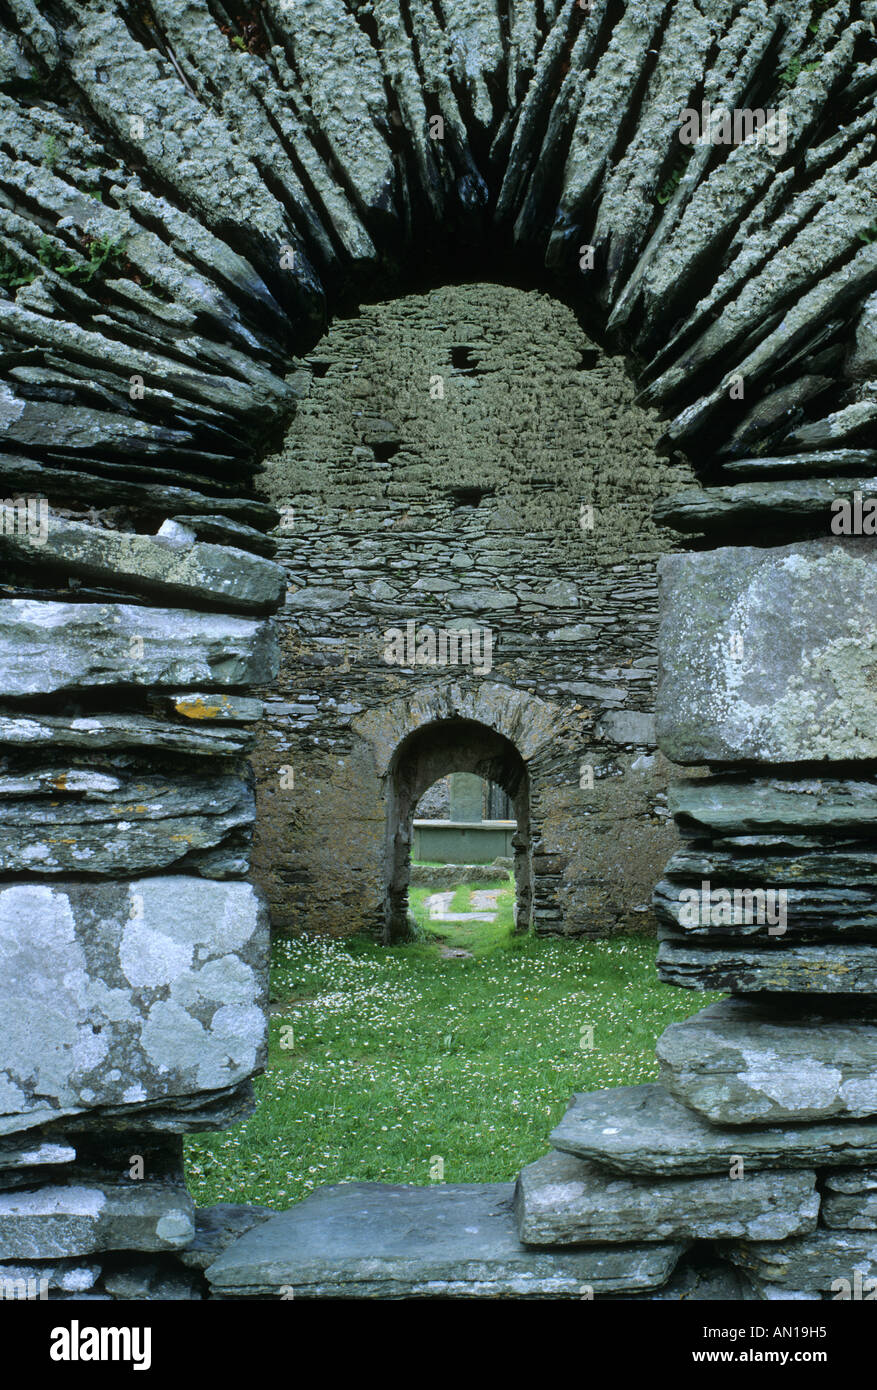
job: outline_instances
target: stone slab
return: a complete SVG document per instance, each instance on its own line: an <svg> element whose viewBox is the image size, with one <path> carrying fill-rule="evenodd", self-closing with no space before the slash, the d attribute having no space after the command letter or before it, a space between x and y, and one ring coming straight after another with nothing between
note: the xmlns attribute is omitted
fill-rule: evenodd
<svg viewBox="0 0 877 1390"><path fill-rule="evenodd" d="M173 688L186 685L253 686L270 683L277 671L277 642L270 623L249 618L195 612L188 609L161 609L123 604L46 602L24 599L0 601L0 695L17 697L93 687L124 685Z"/></svg>
<svg viewBox="0 0 877 1390"><path fill-rule="evenodd" d="M877 995L877 947L857 944L796 946L791 944L762 949L732 945L695 947L681 938L668 937L661 929L657 963L659 977L664 983L700 990L724 990L739 993L798 993L826 995Z"/></svg>
<svg viewBox="0 0 877 1390"><path fill-rule="evenodd" d="M832 1118L856 1119L877 1115L877 1016L873 1010L856 1015L841 1011L783 1005L777 1001L724 999L683 1022L670 1025L656 1042L656 1054L660 1063L662 1085L713 1123L725 1125L795 1123Z"/></svg>
<svg viewBox="0 0 877 1390"><path fill-rule="evenodd" d="M668 789L668 807L683 829L689 831L704 828L727 834L812 830L833 833L860 829L872 831L877 824L877 782L863 778L857 780L822 777L797 779L765 778L746 778L738 776L682 780L671 783Z"/></svg>
<svg viewBox="0 0 877 1390"><path fill-rule="evenodd" d="M821 1219L823 1224L832 1228L877 1231L877 1167L851 1172L830 1172L824 1175Z"/></svg>
<svg viewBox="0 0 877 1390"><path fill-rule="evenodd" d="M743 1237L778 1240L815 1229L820 1205L813 1170L750 1172L734 1179L727 1170L723 1175L663 1179L626 1177L603 1173L595 1164L555 1151L523 1168L516 1185L516 1212L520 1241L537 1247L687 1240L719 1240Z"/></svg>
<svg viewBox="0 0 877 1390"><path fill-rule="evenodd" d="M196 540L193 533L179 527L174 535L159 534L154 536L105 529L67 519L55 513L48 513L38 535L23 531L7 518L0 530L0 556L43 566L61 566L66 573L165 598L186 600L248 611L265 611L279 606L286 587L285 571L273 561L240 549Z"/></svg>
<svg viewBox="0 0 877 1390"><path fill-rule="evenodd" d="M711 551L663 556L659 564L661 577L660 674L656 711L658 744L668 758L682 764L741 761L770 762L834 761L877 757L877 691L869 674L877 663L877 556L868 538L846 541L818 540L771 548L726 547Z"/></svg>
<svg viewBox="0 0 877 1390"><path fill-rule="evenodd" d="M873 1297L877 1291L877 1232L856 1232L819 1228L810 1234L780 1242L743 1242L729 1246L726 1252L728 1258L757 1282L772 1286L776 1290L807 1291L833 1295L836 1299L849 1298L856 1285L861 1289L867 1281L871 1286L863 1291Z"/></svg>
<svg viewBox="0 0 877 1390"><path fill-rule="evenodd" d="M55 1260L110 1250L174 1250L186 1246L194 1235L194 1205L183 1183L151 1183L146 1180L122 1186L87 1182L41 1187L32 1191L0 1193L0 1247L4 1260Z"/></svg>
<svg viewBox="0 0 877 1390"><path fill-rule="evenodd" d="M685 1246L678 1244L631 1245L558 1252L525 1249L518 1241L513 1211L512 1184L413 1186L354 1183L319 1189L302 1203L254 1229L228 1247L206 1272L215 1296L280 1298L283 1288L293 1291L294 1297L402 1299L423 1298L581 1298L588 1288L597 1293L654 1289L666 1282Z"/></svg>
<svg viewBox="0 0 877 1390"><path fill-rule="evenodd" d="M744 1128L713 1125L657 1083L575 1094L564 1117L549 1136L555 1147L622 1174L662 1177L705 1174L726 1174L734 1160L742 1159L747 1170L805 1168L813 1166L877 1164L877 1120L817 1122L801 1126L748 1126Z"/></svg>
<svg viewBox="0 0 877 1390"><path fill-rule="evenodd" d="M267 913L253 885L241 882L219 883L180 875L101 883L17 884L0 888L0 1135L69 1116L132 1107L129 1128L141 1125L137 1107L234 1088L264 1064L268 942Z"/></svg>

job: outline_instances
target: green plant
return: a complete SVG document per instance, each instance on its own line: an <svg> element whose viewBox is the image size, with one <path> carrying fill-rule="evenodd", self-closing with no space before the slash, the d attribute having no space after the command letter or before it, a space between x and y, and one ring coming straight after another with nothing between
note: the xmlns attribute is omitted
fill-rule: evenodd
<svg viewBox="0 0 877 1390"><path fill-rule="evenodd" d="M82 286L88 286L110 261L121 262L124 258L123 243L114 241L110 236L84 238L84 247L87 257L85 261L76 262L66 259L64 250L47 236L42 236L38 254L39 262L73 283Z"/></svg>
<svg viewBox="0 0 877 1390"><path fill-rule="evenodd" d="M54 168L57 161L58 155L57 140L55 134L51 133L46 136L43 146L43 157L42 162L44 167L51 172Z"/></svg>
<svg viewBox="0 0 877 1390"><path fill-rule="evenodd" d="M10 291L31 283L36 279L38 272L35 268L27 266L19 260L10 252L0 249L0 286Z"/></svg>

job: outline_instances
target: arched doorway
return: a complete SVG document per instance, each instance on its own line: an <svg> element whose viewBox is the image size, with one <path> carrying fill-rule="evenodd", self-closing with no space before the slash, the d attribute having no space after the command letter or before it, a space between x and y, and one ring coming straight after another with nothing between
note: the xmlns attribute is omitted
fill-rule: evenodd
<svg viewBox="0 0 877 1390"><path fill-rule="evenodd" d="M513 840L516 895L515 931L525 931L531 926L533 899L530 818L530 786L527 765L514 743L503 734L473 719L450 718L431 721L409 734L398 746L388 768L386 876L384 938L387 943L404 938L408 932L408 895L413 817L419 799L430 786L450 772L469 772L500 787L510 799L517 828Z"/></svg>

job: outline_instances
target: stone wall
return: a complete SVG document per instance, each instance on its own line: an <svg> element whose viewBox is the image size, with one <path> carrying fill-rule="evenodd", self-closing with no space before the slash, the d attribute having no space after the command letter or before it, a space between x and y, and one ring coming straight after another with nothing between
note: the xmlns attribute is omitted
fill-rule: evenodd
<svg viewBox="0 0 877 1390"><path fill-rule="evenodd" d="M388 877L387 826L391 795L357 726L365 712L375 720L425 687L468 693L503 686L524 690L549 711L556 732L529 767L535 929L597 935L648 922L650 889L675 842L665 802L667 767L655 753L653 710L656 669L657 559L673 542L651 519L654 501L695 478L682 460L664 461L654 449L662 428L654 412L639 410L623 361L598 349L572 310L543 293L481 282L364 306L358 317L339 320L297 372L303 395L281 453L267 461L266 486L282 517L278 554L288 572L287 600L279 618L281 662L258 757L259 818L254 864L277 926L349 933L381 922ZM437 666L387 664L387 632L413 621L416 629L475 628L490 633L489 662ZM489 700L481 700L486 729L502 728ZM448 728L446 771L455 770L454 738ZM280 767L294 767L294 787L284 786Z"/></svg>
<svg viewBox="0 0 877 1390"><path fill-rule="evenodd" d="M833 529L836 499L861 518L862 495L877 492L874 0L608 3L420 4L418 0L266 0L249 20L225 22L206 1L4 0L0 7L0 451L3 587L0 603L0 1022L0 1279L44 1282L52 1297L277 1297L277 1278L308 1296L520 1296L706 1296L682 1256L728 1254L748 1275L742 1297L825 1297L839 1280L875 1279L872 892L873 698L871 554ZM322 874L336 931L384 907L374 844L386 810L383 779L413 796L435 746L408 743L443 718L492 730L491 759L515 796L528 784L535 914L556 928L624 918L632 903L619 884L648 794L622 745L645 737L655 665L638 662L655 626L653 564L667 550L643 502L668 490L656 516L697 539L692 556L666 555L659 730L665 753L707 769L670 802L691 842L674 854L656 897L664 978L737 996L661 1039L664 1086L644 1098L624 1088L579 1102L553 1142L592 1175L563 1166L560 1211L557 1157L521 1179L516 1216L507 1187L324 1192L280 1219L239 1207L196 1215L182 1180L180 1135L240 1120L264 1057L268 940L265 906L249 880L254 794L245 762L265 691L275 704L259 757L262 872L288 926ZM477 683L392 672L367 640L378 620L447 610L498 623L497 667ZM789 892L788 934L682 914L684 888L714 883ZM785 134L680 145L680 115L692 106L733 107L755 92ZM297 455L315 405L371 378L371 353L391 378L333 413L328 455ZM345 879L314 838L320 789L352 804ZM449 318L423 353L403 336L424 267ZM444 382L454 429L442 449L414 426L430 420L419 363ZM571 818L586 809L630 828L630 838L569 841ZM368 591L384 521L401 542L388 593ZM375 1235L415 1231L415 1262L375 1264ZM529 423L530 456L502 437L509 412L503 370ZM518 288L472 292L473 335L452 314L462 276ZM255 492L261 463L269 488L306 497L292 523ZM479 437L478 469L468 451L491 372L500 400ZM595 505L594 564L582 571L581 504ZM421 1235L436 1213L459 1243L438 1252ZM752 1176L732 1188L726 1130ZM594 750L595 788L577 785L583 745ZM676 493L680 450L703 483ZM281 681L272 615L285 594ZM505 491L484 492L486 445ZM413 592L413 573L454 585ZM547 401L558 402L554 441L544 433ZM642 1179L624 1188L605 1178L619 1169ZM490 316L505 303L510 339ZM478 527L491 513L502 543Z"/></svg>

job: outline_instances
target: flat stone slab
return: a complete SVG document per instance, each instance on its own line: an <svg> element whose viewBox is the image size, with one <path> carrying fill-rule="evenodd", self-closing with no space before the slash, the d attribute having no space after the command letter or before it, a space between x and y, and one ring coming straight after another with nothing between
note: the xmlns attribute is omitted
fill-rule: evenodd
<svg viewBox="0 0 877 1390"><path fill-rule="evenodd" d="M668 1027L655 1044L664 1087L715 1124L734 1125L867 1117L877 1115L877 1019L873 1014L850 1015L847 1011L811 1009L755 1000L725 999L706 1008L693 1017Z"/></svg>
<svg viewBox="0 0 877 1390"><path fill-rule="evenodd" d="M733 1179L729 1173L707 1177L643 1178L605 1174L592 1163L561 1152L553 1152L525 1167L517 1180L515 1201L519 1237L524 1243L540 1246L735 1238L778 1240L815 1229L820 1203L813 1170L752 1172Z"/></svg>
<svg viewBox="0 0 877 1390"><path fill-rule="evenodd" d="M0 1193L0 1244L5 1260L54 1260L109 1250L175 1250L188 1245L194 1234L194 1205L183 1183L154 1183L144 1180L122 1185L109 1185L87 1182L45 1186L27 1192Z"/></svg>
<svg viewBox="0 0 877 1390"><path fill-rule="evenodd" d="M298 1298L444 1299L449 1298L581 1298L591 1292L643 1291L660 1287L670 1276L684 1248L682 1244L631 1245L556 1252L528 1249L519 1244L513 1210L512 1184L416 1186L352 1183L319 1189L299 1205L259 1226L227 1248L206 1272L213 1292L221 1296L276 1298L287 1288Z"/></svg>
<svg viewBox="0 0 877 1390"><path fill-rule="evenodd" d="M756 1281L779 1289L831 1293L837 1298L850 1297L857 1283L860 1290L865 1281L877 1281L877 1232L857 1232L819 1228L810 1234L780 1242L747 1242L729 1246L726 1251L727 1257ZM875 1282L864 1292L873 1294L877 1287Z"/></svg>
<svg viewBox="0 0 877 1390"><path fill-rule="evenodd" d="M747 1170L802 1168L836 1164L877 1164L877 1120L812 1123L802 1126L732 1128L716 1126L670 1094L662 1085L653 1083L632 1087L621 1087L574 1095L566 1114L549 1137L556 1148L595 1162L617 1173L658 1177L706 1174L727 1174L733 1160L742 1159Z"/></svg>
<svg viewBox="0 0 877 1390"><path fill-rule="evenodd" d="M256 686L269 683L277 671L277 640L269 623L253 619L175 609L153 608L122 604L48 602L14 599L0 602L0 696L21 696L100 686L123 685L176 688L182 685Z"/></svg>
<svg viewBox="0 0 877 1390"><path fill-rule="evenodd" d="M660 932L661 940L657 956L658 977L665 983L700 990L723 990L741 993L794 993L832 995L877 995L877 946L854 944L784 945L761 949L725 944L721 946L694 946Z"/></svg>
<svg viewBox="0 0 877 1390"><path fill-rule="evenodd" d="M824 1190L821 1217L823 1225L833 1228L845 1228L857 1230L877 1231L877 1167L860 1171L844 1172L831 1172L824 1175L823 1184Z"/></svg>
<svg viewBox="0 0 877 1390"><path fill-rule="evenodd" d="M869 674L877 663L877 555L867 537L842 543L829 539L761 549L738 546L661 557L660 678L656 709L658 744L668 758L682 764L750 760L761 763L877 758L877 690Z"/></svg>
<svg viewBox="0 0 877 1390"><path fill-rule="evenodd" d="M768 831L806 830L823 831L873 830L877 823L877 782L823 777L792 780L773 778L742 778L738 776L680 780L668 786L668 807L683 828L708 829L726 834L761 833Z"/></svg>
<svg viewBox="0 0 877 1390"><path fill-rule="evenodd" d="M265 1053L268 934L267 911L250 883L221 883L177 875L101 883L17 884L0 888L0 1135L66 1117L131 1107L128 1128L142 1127L142 1106L210 1092L227 1092L263 1066Z"/></svg>
<svg viewBox="0 0 877 1390"><path fill-rule="evenodd" d="M276 607L282 600L286 583L284 570L274 562L241 549L196 540L194 533L177 524L174 533L151 535L115 531L73 521L54 513L46 514L41 534L33 535L14 527L8 516L0 532L0 556L46 566L59 566L65 573L151 594L195 602L210 602L232 609L263 611Z"/></svg>

